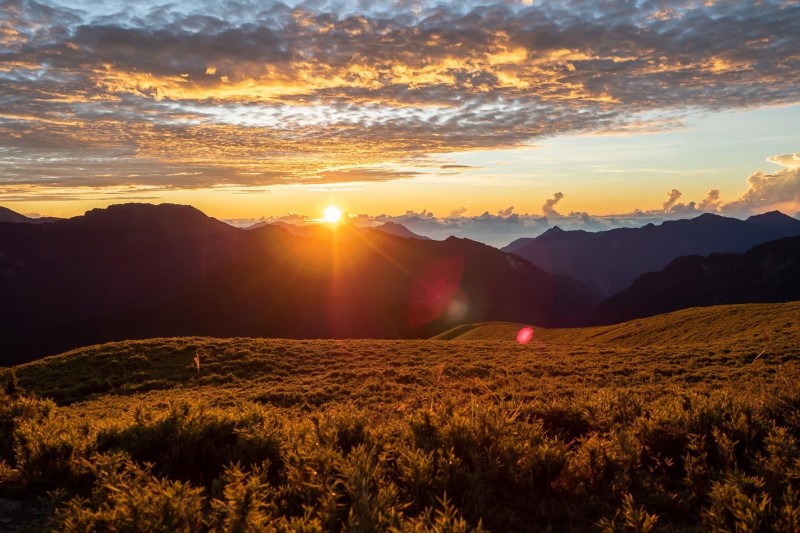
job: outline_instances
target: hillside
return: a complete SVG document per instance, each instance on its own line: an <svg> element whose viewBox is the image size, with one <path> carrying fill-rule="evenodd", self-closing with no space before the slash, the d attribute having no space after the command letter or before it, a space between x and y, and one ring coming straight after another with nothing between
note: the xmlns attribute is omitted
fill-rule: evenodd
<svg viewBox="0 0 800 533"><path fill-rule="evenodd" d="M83 348L16 367L21 390L39 397L6 397L0 388L0 498L4 508L0 528L12 530L85 530L217 531L266 529L271 523L277 530L516 531L540 530L567 531L635 527L642 531L748 530L756 520L767 530L792 530L800 503L788 488L798 477L800 335L794 304L691 310L673 314L661 325L684 330L679 342L668 342L653 320L611 328L546 332L524 347L513 341L321 340L170 338L119 342ZM706 322L729 328L708 344ZM7 388L9 373L0 371L0 382ZM771 502L754 509L750 502Z"/></svg>
<svg viewBox="0 0 800 533"><path fill-rule="evenodd" d="M712 253L741 253L756 245L781 238L800 235L800 221L778 212L771 212L741 220L707 213L693 219L670 221L657 225L649 224L640 228L622 228L599 232L565 231L554 227L536 238L520 239L502 249L522 257L548 272L568 276L580 281L605 299L627 288L642 274L661 270L677 257L693 255L708 255Z"/></svg>
<svg viewBox="0 0 800 533"><path fill-rule="evenodd" d="M800 237L792 237L761 244L742 254L712 254L706 257L692 256L678 258L661 271L642 275L626 290L602 302L587 321L592 324L607 324L639 317L651 316L689 307L751 302L781 302L800 300Z"/></svg>
<svg viewBox="0 0 800 533"><path fill-rule="evenodd" d="M746 344L754 338L760 338L772 340L782 338L800 340L800 301L780 304L750 304L728 305L686 309L652 317L632 320L627 322L607 326L557 329L535 328L535 340L549 344L598 345L612 345L624 347L704 345L708 346ZM488 341L513 340L524 324L514 323L492 322L458 326L433 338L437 340Z"/></svg>
<svg viewBox="0 0 800 533"><path fill-rule="evenodd" d="M23 388L68 404L94 394L131 395L145 391L209 385L235 388L244 399L251 396L243 391L261 391L264 386L277 386L279 390L295 389L299 396L279 401L294 405L367 400L385 396L388 402L407 399L431 381L426 370L444 364L455 388L470 391L472 379L489 377L490 367L524 380L550 381L542 376L541 369L552 369L561 356L563 366L585 368L584 380L574 386L581 388L588 382L626 388L636 382L605 382L604 370L610 367L625 368L622 377L637 374L636 366L648 367L650 362L641 356L643 348L668 358L676 350L691 354L716 354L724 358L745 358L758 355L789 361L800 346L800 302L781 304L753 304L691 309L612 326L560 329L537 328L534 341L524 347L513 341L521 323L489 323L458 327L429 341L354 340L212 339L197 337L127 341L83 348L16 367ZM697 361L686 360L680 364L697 368L707 380L724 381L727 371L713 365L700 369ZM201 371L197 372L192 358L200 353ZM445 340L472 341L454 346ZM602 352L602 360L589 360ZM560 384L565 392L570 385Z"/></svg>
<svg viewBox="0 0 800 533"><path fill-rule="evenodd" d="M210 218L190 206L128 204L90 211L86 215L46 225L0 224L0 357L0 365L19 362L98 342L161 336L249 336L303 338L387 338L426 337L459 323L489 320L527 320L546 325L575 325L598 300L585 287L570 279L547 274L530 263L480 243L453 238L441 242L400 237L377 231L350 233L347 228L319 227L315 237L301 238L273 225L245 231Z"/></svg>
<svg viewBox="0 0 800 533"><path fill-rule="evenodd" d="M25 216L15 212L7 208L0 206L0 223L4 222L17 223L21 223L28 222L32 220Z"/></svg>
<svg viewBox="0 0 800 533"><path fill-rule="evenodd" d="M61 219L53 217L47 217L31 218L4 207L0 206L0 223L27 223L40 224L54 222Z"/></svg>

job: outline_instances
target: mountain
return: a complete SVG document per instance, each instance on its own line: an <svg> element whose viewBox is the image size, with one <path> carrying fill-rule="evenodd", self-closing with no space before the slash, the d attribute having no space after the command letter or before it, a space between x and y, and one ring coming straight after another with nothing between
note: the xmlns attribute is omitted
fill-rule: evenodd
<svg viewBox="0 0 800 533"><path fill-rule="evenodd" d="M642 275L627 289L603 302L588 321L592 324L609 324L640 317L647 317L684 308L724 304L766 302L786 302L800 299L800 237L791 237L758 245L742 254L712 254L706 257L696 255L678 258L661 271Z"/></svg>
<svg viewBox="0 0 800 533"><path fill-rule="evenodd" d="M416 234L401 224L393 222L388 222L370 229L405 238L411 238L423 240L431 240L427 237Z"/></svg>
<svg viewBox="0 0 800 533"><path fill-rule="evenodd" d="M575 325L598 301L586 287L571 279L546 273L521 258L473 241L454 238L438 241L403 238L376 230L350 235L347 228L325 227L304 239L272 224L246 231L210 218L190 206L127 204L89 211L83 216L44 225L0 224L0 366L99 342L147 337L196 335L307 338L389 338L430 336L463 321L507 320L547 325Z"/></svg>
<svg viewBox="0 0 800 533"><path fill-rule="evenodd" d="M782 232L789 236L796 234L800 225L800 220L789 216L777 211L773 211L762 214L750 216L746 221L755 225L778 232Z"/></svg>
<svg viewBox="0 0 800 533"><path fill-rule="evenodd" d="M15 223L29 223L38 224L54 222L54 221L62 220L54 217L47 217L33 218L22 215L0 205L0 223L6 222Z"/></svg>
<svg viewBox="0 0 800 533"><path fill-rule="evenodd" d="M542 240L551 238L555 235L566 233L563 229L558 226L553 226L548 229L535 238L520 238L513 241L501 250L511 253L518 253L518 251L537 239L542 239ZM585 230L574 230L577 231L581 231L586 234Z"/></svg>
<svg viewBox="0 0 800 533"><path fill-rule="evenodd" d="M622 228L599 232L567 231L554 227L538 237L514 241L502 250L517 254L548 272L569 276L583 283L604 298L626 289L639 275L660 270L678 257L692 255L707 255L713 253L741 253L758 244L785 237L800 235L800 221L778 212L771 212L742 220L711 214L705 214L690 220L667 221L657 226L652 224L639 228Z"/></svg>
<svg viewBox="0 0 800 533"><path fill-rule="evenodd" d="M25 216L15 212L7 208L0 206L0 223L4 222L17 223L22 223L29 222L32 220Z"/></svg>
<svg viewBox="0 0 800 533"><path fill-rule="evenodd" d="M400 224L392 222L387 222L379 226L373 227L362 227L350 223L344 222L337 225L337 234L342 235L346 235L350 238L368 231L377 231L406 238L413 238L423 240L429 240L429 238L417 234ZM303 225L291 224L283 221L271 222L259 222L247 227L248 230L258 229L267 225L272 225L280 227L295 235L302 237L323 237L331 233L332 226L328 224L309 224Z"/></svg>

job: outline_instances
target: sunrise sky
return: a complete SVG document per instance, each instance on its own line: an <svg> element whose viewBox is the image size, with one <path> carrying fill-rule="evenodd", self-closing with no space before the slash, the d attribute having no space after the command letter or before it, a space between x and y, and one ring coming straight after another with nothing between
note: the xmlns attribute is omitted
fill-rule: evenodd
<svg viewBox="0 0 800 533"><path fill-rule="evenodd" d="M189 203L218 218L241 219L295 215L320 218L327 204L380 219L486 220L505 224L534 217L688 216L708 210L741 217L776 208L792 215L800 211L800 4L797 0L730 1L510 1L458 2L342 0L293 2L247 1L9 1L0 2L0 204L19 212L71 217L91 208L129 201Z"/></svg>

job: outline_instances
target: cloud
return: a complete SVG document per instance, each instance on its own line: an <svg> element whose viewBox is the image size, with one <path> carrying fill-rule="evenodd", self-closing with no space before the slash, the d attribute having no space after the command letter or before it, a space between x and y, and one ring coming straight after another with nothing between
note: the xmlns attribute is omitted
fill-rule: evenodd
<svg viewBox="0 0 800 533"><path fill-rule="evenodd" d="M791 153L793 154L772 156L766 160L786 168L796 168L800 167L800 153Z"/></svg>
<svg viewBox="0 0 800 533"><path fill-rule="evenodd" d="M309 183L334 183L367 182L386 181L404 178L413 178L420 174L416 172L399 171L376 168L350 168L319 172L317 178L312 178L305 181Z"/></svg>
<svg viewBox="0 0 800 533"><path fill-rule="evenodd" d="M783 168L771 174L766 174L760 171L753 174L748 178L749 188L740 198L721 207L722 213L738 216L744 216L769 210L778 209L790 214L800 208L800 167Z"/></svg>
<svg viewBox="0 0 800 533"><path fill-rule="evenodd" d="M317 222L307 216L294 213L290 213L285 215L279 216L252 218L224 219L221 221L233 226L243 228L247 228L257 224L271 224L282 223L296 225L303 225L312 222Z"/></svg>
<svg viewBox="0 0 800 533"><path fill-rule="evenodd" d="M664 212L669 213L677 201L683 194L677 189L672 189L668 194L668 200L662 204L662 208Z"/></svg>
<svg viewBox="0 0 800 533"><path fill-rule="evenodd" d="M767 161L784 167L773 173L758 171L750 175L747 180L749 187L737 200L720 205L718 209L725 214L736 216L746 216L772 210L780 210L786 213L791 213L800 208L800 154L794 153L768 157Z"/></svg>
<svg viewBox="0 0 800 533"><path fill-rule="evenodd" d="M720 195L720 191L717 189L711 189L707 194L706 198L701 201L698 206L698 209L704 211L716 211L720 206L721 202Z"/></svg>
<svg viewBox="0 0 800 533"><path fill-rule="evenodd" d="M691 110L718 110L796 103L800 62L800 3L775 0L752 2L706 2L699 0L629 3L572 1L535 3L519 2L304 2L175 1L169 5L94 3L73 10L51 1L8 0L0 26L0 145L25 155L7 160L3 171L20 186L58 187L78 181L108 188L122 183L145 187L198 188L216 184L258 186L352 178L352 174L333 170L344 166L368 168L420 160L427 154L522 146L544 137L578 133L620 134L673 128ZM75 171L77 160L116 165L121 177L104 180L105 171ZM401 173L361 172L359 180L407 178ZM199 174L178 176L172 169Z"/></svg>
<svg viewBox="0 0 800 533"><path fill-rule="evenodd" d="M769 157L770 162L780 161L787 166L771 174L756 172L747 179L749 187L736 201L723 203L719 189L711 189L701 201L678 202L684 195L675 187L667 193L668 199L658 208L608 215L595 215L585 212L571 212L565 216L555 211L555 205L566 196L561 192L555 193L552 198L546 200L542 210L545 216L513 213L513 206L499 211L496 215L487 212L471 217L463 216L467 208L454 209L447 218L439 218L426 211L423 216L411 211L400 217L382 215L376 218L381 221L394 221L405 225L414 232L436 239L442 239L452 235L469 238L501 247L519 238L536 236L555 225L566 230L598 231L626 227L638 227L650 223L658 224L670 220L695 217L705 212L719 212L727 216L744 217L776 209L788 214L795 213L800 209L800 167L792 166L793 160L791 155Z"/></svg>
<svg viewBox="0 0 800 533"><path fill-rule="evenodd" d="M562 192L556 192L552 199L546 200L542 208L542 212L543 212L545 216L560 216L558 212L554 210L554 206L565 196Z"/></svg>
<svg viewBox="0 0 800 533"><path fill-rule="evenodd" d="M499 247L504 246L517 239L534 237L556 225L565 230L575 230L598 231L624 227L638 227L651 222L658 223L679 217L655 210L650 213L642 212L622 215L598 216L583 212L574 212L567 215L556 215L545 217L540 215L511 213L507 216L497 215L486 212L473 216L457 216L437 217L428 211L418 212L410 211L402 215L361 216L357 222L366 225L373 225L390 221L402 224L415 233L439 240L452 236L471 239Z"/></svg>

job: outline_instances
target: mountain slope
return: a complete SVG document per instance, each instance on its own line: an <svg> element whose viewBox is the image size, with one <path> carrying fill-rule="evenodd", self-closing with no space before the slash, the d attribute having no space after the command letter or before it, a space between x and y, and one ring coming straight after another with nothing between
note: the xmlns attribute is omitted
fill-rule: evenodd
<svg viewBox="0 0 800 533"><path fill-rule="evenodd" d="M4 222L17 223L22 223L29 222L33 220L25 216L15 212L7 208L0 206L0 223Z"/></svg>
<svg viewBox="0 0 800 533"><path fill-rule="evenodd" d="M13 223L26 223L39 224L55 222L62 219L54 217L47 217L31 218L23 215L4 207L0 206L0 223L6 222Z"/></svg>
<svg viewBox="0 0 800 533"><path fill-rule="evenodd" d="M372 228L374 230L406 238L413 238L423 240L430 240L429 238L415 233L410 230L401 224L393 222L387 222L379 226Z"/></svg>
<svg viewBox="0 0 800 533"><path fill-rule="evenodd" d="M377 231L349 233L333 227L319 228L315 234L304 239L272 225L246 231L229 226L187 206L127 204L89 212L84 216L45 225L0 224L0 333L0 364L22 361L92 343L143 337L190 335L286 337L298 338L403 337L428 336L462 321L516 320L545 325L576 324L597 301L586 288L573 280L545 273L530 263L480 243L453 238L441 242L403 238Z"/></svg>
<svg viewBox="0 0 800 533"><path fill-rule="evenodd" d="M605 324L654 315L688 307L751 302L781 302L800 300L800 237L792 237L761 244L742 254L712 254L706 257L692 256L678 258L661 271L642 275L627 289L603 302L589 320L590 324Z"/></svg>
<svg viewBox="0 0 800 533"><path fill-rule="evenodd" d="M664 345L683 346L698 344L709 346L722 343L728 346L735 346L759 338L765 343L779 340L800 344L800 302L781 303L723 305L685 309L660 315L607 326L555 329L535 328L535 340L550 344L563 344L589 346L602 346L609 345L631 347L658 346ZM433 338L443 340L476 341L514 340L523 323L492 322L458 326Z"/></svg>
<svg viewBox="0 0 800 533"><path fill-rule="evenodd" d="M582 231L565 231L554 228L534 239L519 239L503 249L518 254L546 271L572 277L582 282L602 296L608 297L628 287L638 277L647 272L658 271L678 257L690 255L707 255L711 253L741 253L758 244L785 237L800 235L800 221L777 212L773 212L751 217L745 221L711 214L705 214L690 220L669 221L657 226L650 224L640 228L623 228L593 233Z"/></svg>

